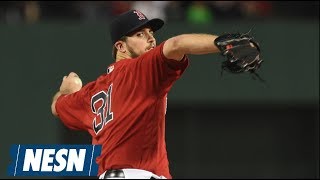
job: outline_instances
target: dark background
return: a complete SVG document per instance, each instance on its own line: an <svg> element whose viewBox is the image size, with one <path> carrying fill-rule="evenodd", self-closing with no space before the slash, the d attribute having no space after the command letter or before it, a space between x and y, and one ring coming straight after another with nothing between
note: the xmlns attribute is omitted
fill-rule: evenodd
<svg viewBox="0 0 320 180"><path fill-rule="evenodd" d="M166 140L171 172L174 178L298 178L319 179L319 9L319 2L314 1L304 2L280 2L269 1L256 7L259 11L237 14L231 17L221 12L215 14L215 19L199 25L180 14L175 16L169 9L165 27L156 34L159 42L176 35L184 33L204 33L221 34L225 32L246 32L253 27L252 34L261 46L264 63L258 72L266 81L266 85L252 78L249 74L234 75L226 73L221 76L220 65L223 58L218 54L196 56L191 54L190 66L169 93L166 126ZM62 3L50 4L40 1L32 5L27 2L5 1L0 3L0 62L1 84L0 103L2 118L0 161L0 178L14 178L7 176L7 168L10 162L9 149L12 144L58 144L91 143L90 137L84 132L73 131L68 129L57 119L51 115L50 105L52 97L59 87L63 76L72 71L77 72L85 84L93 80L105 71L107 66L112 62L108 23L115 14L112 2L98 4L100 11L90 21L73 8L80 5L73 3ZM183 15L193 3L177 2ZM211 4L205 6L211 7L210 12L220 12ZM86 5L96 5L95 1Z"/></svg>

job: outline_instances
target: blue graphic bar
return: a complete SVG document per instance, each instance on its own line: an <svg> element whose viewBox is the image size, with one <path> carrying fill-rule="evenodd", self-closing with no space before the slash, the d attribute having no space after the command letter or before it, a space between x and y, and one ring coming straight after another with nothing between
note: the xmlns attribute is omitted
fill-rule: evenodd
<svg viewBox="0 0 320 180"><path fill-rule="evenodd" d="M96 163L96 158L100 155L101 151L101 145L77 145L55 144L47 144L43 145L39 144L16 144L11 146L10 155L12 160L9 166L8 171L8 176L97 176L98 170L98 166Z"/></svg>

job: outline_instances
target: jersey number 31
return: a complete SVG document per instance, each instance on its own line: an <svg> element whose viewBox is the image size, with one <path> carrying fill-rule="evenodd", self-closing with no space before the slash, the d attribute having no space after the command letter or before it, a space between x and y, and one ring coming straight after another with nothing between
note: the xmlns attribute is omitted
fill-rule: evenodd
<svg viewBox="0 0 320 180"><path fill-rule="evenodd" d="M93 129L96 134L97 134L102 130L105 125L113 119L113 112L111 112L111 98L112 88L112 84L111 84L108 89L107 94L105 91L101 91L93 96L92 95L91 102L91 108L93 113L97 115L96 116L93 120ZM95 104L99 102L100 101L102 102L100 106L98 107L95 106ZM101 121L97 125L97 117L99 117L100 116Z"/></svg>

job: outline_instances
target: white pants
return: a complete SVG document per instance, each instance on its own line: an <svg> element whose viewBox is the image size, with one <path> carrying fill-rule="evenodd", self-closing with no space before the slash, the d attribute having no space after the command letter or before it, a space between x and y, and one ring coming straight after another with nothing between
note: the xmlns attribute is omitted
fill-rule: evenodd
<svg viewBox="0 0 320 180"><path fill-rule="evenodd" d="M107 178L110 179L150 179L151 177L157 179L166 179L166 177L162 176L160 176L156 175L151 172L145 170L137 169L120 169L123 170L125 178ZM104 174L105 176L106 171L100 175L99 178L100 179L104 179Z"/></svg>

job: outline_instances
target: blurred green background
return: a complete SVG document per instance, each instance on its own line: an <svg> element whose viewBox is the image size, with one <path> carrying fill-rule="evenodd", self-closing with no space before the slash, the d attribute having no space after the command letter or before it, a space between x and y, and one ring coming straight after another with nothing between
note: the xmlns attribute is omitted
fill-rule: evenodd
<svg viewBox="0 0 320 180"><path fill-rule="evenodd" d="M197 55L190 55L190 65L183 76L173 87L168 96L168 103L166 137L171 172L174 178L319 178L319 18L289 18L261 17L257 19L215 19L205 23L196 24L186 21L169 21L156 35L159 43L170 37L185 33L209 33L218 35L227 32L246 32L253 27L251 33L260 44L264 61L258 73L266 80L266 85L254 79L248 74L235 75L226 73L221 76L221 63L224 59L219 54ZM0 70L2 83L0 92L2 121L0 160L0 178L13 178L7 176L7 167L10 162L9 149L12 144L20 144L91 143L90 138L86 133L66 129L60 121L51 115L50 105L52 97L59 87L63 76L72 71L76 72L82 79L84 84L94 80L105 71L107 66L113 62L108 27L108 21L87 23L62 19L52 21L46 20L33 23L0 23Z"/></svg>

